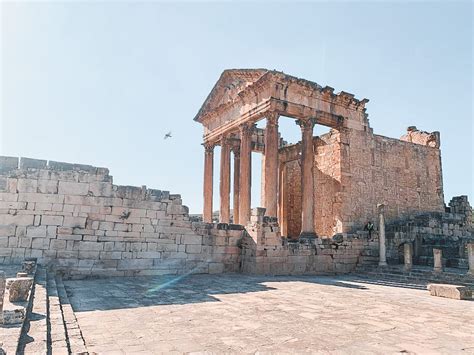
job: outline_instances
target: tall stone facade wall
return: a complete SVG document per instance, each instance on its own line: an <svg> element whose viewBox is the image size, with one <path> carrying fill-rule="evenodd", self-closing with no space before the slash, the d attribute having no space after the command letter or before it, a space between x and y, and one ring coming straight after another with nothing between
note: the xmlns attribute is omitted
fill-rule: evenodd
<svg viewBox="0 0 474 355"><path fill-rule="evenodd" d="M413 131L413 127L408 138L404 136L402 140L376 135L369 131L345 129L337 130L333 129L327 134L314 138L315 159L314 168L315 231L320 236L331 236L337 233L352 232L362 229L367 221L377 221L377 204L382 203L386 205L386 218L388 222L403 218L417 212L442 212L444 208L441 156L439 148L439 134ZM287 214L289 237L299 236L301 213L301 169L297 159L286 163L289 185L286 199L290 202ZM284 154L285 147L280 152Z"/></svg>
<svg viewBox="0 0 474 355"><path fill-rule="evenodd" d="M113 185L108 169L91 166L21 158L0 157L0 263L20 262L26 257L37 257L39 262L44 264L51 263L71 276L102 275L114 276L185 273L190 272L219 272L239 270L240 250L238 246L244 232L241 226L227 227L222 230L211 224L195 223L190 220L187 207L182 205L181 196L162 191L138 187Z"/></svg>
<svg viewBox="0 0 474 355"><path fill-rule="evenodd" d="M376 205L384 202L386 217L388 222L420 212L444 212L444 201L440 150L438 148L372 134L371 132L347 130L341 132L342 153L341 157L342 177L342 198L344 202L342 215L344 230L360 229L367 220L375 221L377 216Z"/></svg>

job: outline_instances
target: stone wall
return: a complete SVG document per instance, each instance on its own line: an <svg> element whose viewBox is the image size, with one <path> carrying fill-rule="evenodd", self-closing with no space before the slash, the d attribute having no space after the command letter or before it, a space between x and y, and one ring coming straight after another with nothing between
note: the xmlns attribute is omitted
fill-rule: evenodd
<svg viewBox="0 0 474 355"><path fill-rule="evenodd" d="M242 243L242 271L248 273L281 275L296 274L324 274L345 273L353 271L358 265L373 264L378 261L378 235L375 231L370 238L366 232L359 232L351 234L337 234L330 238L318 238L314 240L302 242L280 237L279 228L274 218L264 217L264 209L252 209L251 221L246 227L248 234L244 235Z"/></svg>
<svg viewBox="0 0 474 355"><path fill-rule="evenodd" d="M240 254L238 244L245 230L240 226L221 226L190 221L187 207L183 205L180 196L168 192L140 187L114 185L107 169L90 166L24 158L0 157L0 263L20 262L27 257L37 257L39 262L44 264L51 263L71 276L98 275L121 276L125 275L176 274L191 272L211 272L238 271Z"/></svg>
<svg viewBox="0 0 474 355"><path fill-rule="evenodd" d="M438 148L372 134L371 132L348 130L342 130L341 134L342 152L341 158L342 176L342 189L343 211L342 216L343 230L359 230L367 220L375 221L377 216L376 207L378 203L384 203L387 222L403 218L418 212L442 212L444 208L444 203L441 160L441 154Z"/></svg>
<svg viewBox="0 0 474 355"><path fill-rule="evenodd" d="M474 242L474 230L472 224L472 210L467 200L467 196L460 196L452 199L449 204L448 212L433 212L414 215L388 224L386 229L387 247L387 261L392 264L403 263L403 245L406 243L412 243L414 247L414 264L433 266L433 248L442 249L443 262L446 267L468 268L468 261L467 244Z"/></svg>
<svg viewBox="0 0 474 355"><path fill-rule="evenodd" d="M315 231L320 236L331 236L337 233L352 232L362 229L366 222L377 220L376 205L383 202L386 206L386 217L389 222L420 212L442 212L444 208L441 156L439 148L439 132L431 133L415 131L410 127L409 135L401 140L375 135L370 131L362 131L346 129L337 130L333 129L327 134L313 138L315 153L314 174L315 196ZM300 229L301 209L301 171L298 159L286 163L289 184L287 195L289 206L287 214L289 237L297 237ZM285 150L298 148L297 147L286 148L280 149L280 156L288 155Z"/></svg>
<svg viewBox="0 0 474 355"><path fill-rule="evenodd" d="M341 206L340 195L341 168L340 163L340 145L338 141L339 136L336 130L330 131L332 132L313 138L313 142L315 154L315 162L313 171L315 186L314 192L315 204L314 214L315 214L315 230L318 236L331 236L341 228L338 224ZM296 238L300 235L301 225L301 169L299 160L293 160L286 163L286 169L288 186L286 200L288 204L287 210L288 234L291 238ZM284 154L284 147L281 153Z"/></svg>

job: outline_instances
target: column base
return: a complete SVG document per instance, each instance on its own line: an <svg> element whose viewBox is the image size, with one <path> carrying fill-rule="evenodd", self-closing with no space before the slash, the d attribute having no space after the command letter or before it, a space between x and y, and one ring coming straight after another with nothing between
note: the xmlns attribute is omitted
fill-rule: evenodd
<svg viewBox="0 0 474 355"><path fill-rule="evenodd" d="M307 232L301 232L301 233L298 238L298 239L300 242L313 241L317 238L318 238L316 234L315 233Z"/></svg>
<svg viewBox="0 0 474 355"><path fill-rule="evenodd" d="M381 262L379 262L378 266L381 267L387 267L388 266L387 262L383 261Z"/></svg>

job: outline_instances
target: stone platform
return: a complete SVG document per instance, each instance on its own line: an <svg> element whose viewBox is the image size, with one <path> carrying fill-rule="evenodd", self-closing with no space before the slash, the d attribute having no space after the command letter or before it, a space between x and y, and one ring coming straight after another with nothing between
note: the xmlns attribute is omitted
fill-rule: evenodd
<svg viewBox="0 0 474 355"><path fill-rule="evenodd" d="M94 280L66 281L65 286L89 352L112 353L164 353L201 352L228 353L271 352L372 353L381 354L405 352L410 353L474 353L474 322L474 302L431 297L425 287L418 289L401 284L394 288L382 280L365 280L357 276L321 277L306 276L292 277L270 277L227 274L229 275L194 275L182 277L143 277Z"/></svg>

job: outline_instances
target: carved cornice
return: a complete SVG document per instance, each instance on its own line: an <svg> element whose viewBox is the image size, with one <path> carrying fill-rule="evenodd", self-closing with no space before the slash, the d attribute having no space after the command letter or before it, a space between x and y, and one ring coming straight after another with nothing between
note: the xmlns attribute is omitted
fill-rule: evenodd
<svg viewBox="0 0 474 355"><path fill-rule="evenodd" d="M354 98L354 95L343 91L337 94L333 93L334 89L327 86L323 88L316 83L288 75L281 72L273 71L269 71L262 75L254 82L246 87L241 91L231 100L211 109L199 112L195 120L204 124L210 120L212 120L230 110L237 105L242 106L251 102L258 104L261 99L260 95L262 91L270 89L273 94L280 90L285 91L292 85L297 85L307 91L305 96L311 97L342 108L347 109L352 111L365 112L365 104L370 100L366 99L359 100Z"/></svg>

